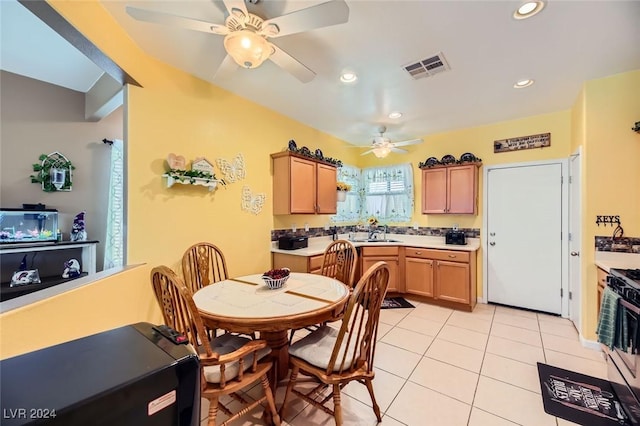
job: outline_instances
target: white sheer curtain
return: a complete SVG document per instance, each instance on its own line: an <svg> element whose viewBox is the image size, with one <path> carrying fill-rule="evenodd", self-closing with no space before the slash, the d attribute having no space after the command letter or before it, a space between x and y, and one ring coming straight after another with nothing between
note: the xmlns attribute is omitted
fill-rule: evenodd
<svg viewBox="0 0 640 426"><path fill-rule="evenodd" d="M364 201L361 217L365 220L371 217L377 218L379 222L409 222L412 217L414 203L413 176L411 163L391 166L366 168L362 170L362 183L364 194Z"/></svg>
<svg viewBox="0 0 640 426"><path fill-rule="evenodd" d="M356 222L360 219L362 202L361 201L362 194L361 185L361 170L355 166L343 165L338 168L337 177L337 181L346 183L350 185L351 189L347 192L345 201L337 203L337 212L335 216L332 216L332 221L337 223L344 222Z"/></svg>
<svg viewBox="0 0 640 426"><path fill-rule="evenodd" d="M123 246L124 242L123 231L124 187L123 141L115 139L111 147L110 176L107 223L104 258L104 270L120 266L124 264L124 257Z"/></svg>

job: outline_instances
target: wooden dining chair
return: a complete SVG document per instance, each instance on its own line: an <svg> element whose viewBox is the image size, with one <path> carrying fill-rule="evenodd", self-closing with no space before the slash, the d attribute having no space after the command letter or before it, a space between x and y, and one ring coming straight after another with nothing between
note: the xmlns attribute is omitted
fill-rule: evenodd
<svg viewBox="0 0 640 426"><path fill-rule="evenodd" d="M372 401L372 407L379 423L381 419L380 409L375 399L372 381L375 373L373 367L380 310L388 286L389 270L386 262L377 262L367 270L355 287L351 295L339 330L330 326L325 325L290 346L289 352L292 371L281 409L282 417L291 393L333 415L337 426L343 425L340 389L352 381L358 381L366 386ZM312 391L304 393L294 388L299 374L310 377L319 384ZM332 393L319 402L312 397L325 386L332 386ZM333 410L323 404L332 399L334 404Z"/></svg>
<svg viewBox="0 0 640 426"><path fill-rule="evenodd" d="M193 245L188 248L183 255L182 260L182 270L185 282L188 288L194 293L206 286L228 278L228 273L225 258L221 250L213 244L205 242L201 242Z"/></svg>
<svg viewBox="0 0 640 426"><path fill-rule="evenodd" d="M322 275L327 276L339 280L350 288L354 285L358 257L356 248L350 241L344 240L335 240L324 251L322 268L320 269ZM314 331L319 328L321 324L304 327L309 331ZM292 329L289 338L289 342L291 345L295 333L298 329Z"/></svg>
<svg viewBox="0 0 640 426"><path fill-rule="evenodd" d="M161 309L165 324L186 336L191 344L197 349L201 364L201 395L210 401L208 426L215 426L218 408L230 417L221 425L226 425L240 417L266 401L265 416L269 423L280 425L280 419L275 407L274 399L267 375L272 366L270 361L257 362L269 355L271 351L264 340L254 340L231 334L225 334L210 341L206 332L201 318L192 297L191 292L180 278L169 268L165 266L152 268L151 277L154 292ZM248 402L235 393L243 389L250 389L256 381L260 381L264 392L263 396L252 402ZM218 400L224 395L230 395L244 404L243 408L233 413Z"/></svg>
<svg viewBox="0 0 640 426"><path fill-rule="evenodd" d="M334 278L342 282L351 288L354 284L358 257L356 248L350 241L344 240L335 240L324 250L323 263L321 273L322 275Z"/></svg>

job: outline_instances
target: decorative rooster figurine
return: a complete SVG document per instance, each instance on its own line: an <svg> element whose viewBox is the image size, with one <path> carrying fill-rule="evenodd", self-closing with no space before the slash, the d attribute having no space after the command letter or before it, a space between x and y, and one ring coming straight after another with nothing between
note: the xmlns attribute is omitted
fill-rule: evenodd
<svg viewBox="0 0 640 426"><path fill-rule="evenodd" d="M76 215L73 222L72 229L70 236L70 241L83 241L87 240L87 234L85 230L85 222L84 217L86 212L82 211Z"/></svg>

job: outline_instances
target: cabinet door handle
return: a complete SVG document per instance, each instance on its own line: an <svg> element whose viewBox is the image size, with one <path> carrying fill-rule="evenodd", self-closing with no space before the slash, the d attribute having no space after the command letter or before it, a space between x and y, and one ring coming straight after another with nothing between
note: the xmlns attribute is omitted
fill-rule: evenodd
<svg viewBox="0 0 640 426"><path fill-rule="evenodd" d="M420 251L416 251L415 253L416 255L420 255L423 253Z"/></svg>
<svg viewBox="0 0 640 426"><path fill-rule="evenodd" d="M451 254L447 256L450 258L455 258L458 256L454 255L451 255Z"/></svg>

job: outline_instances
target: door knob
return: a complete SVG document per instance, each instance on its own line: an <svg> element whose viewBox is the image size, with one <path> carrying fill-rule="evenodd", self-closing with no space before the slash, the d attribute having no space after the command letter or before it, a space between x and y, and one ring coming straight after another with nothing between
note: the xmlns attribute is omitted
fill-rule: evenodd
<svg viewBox="0 0 640 426"><path fill-rule="evenodd" d="M488 235L492 236L495 236L495 232L492 232Z"/></svg>
<svg viewBox="0 0 640 426"><path fill-rule="evenodd" d="M495 246L495 242L491 242L489 243L491 246Z"/></svg>
<svg viewBox="0 0 640 426"><path fill-rule="evenodd" d="M571 251L570 254L572 256L579 256L579 252L573 251Z"/></svg>

